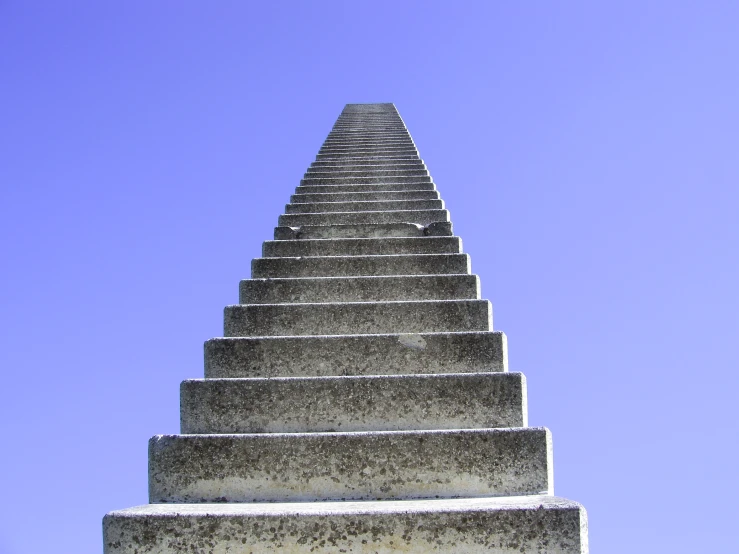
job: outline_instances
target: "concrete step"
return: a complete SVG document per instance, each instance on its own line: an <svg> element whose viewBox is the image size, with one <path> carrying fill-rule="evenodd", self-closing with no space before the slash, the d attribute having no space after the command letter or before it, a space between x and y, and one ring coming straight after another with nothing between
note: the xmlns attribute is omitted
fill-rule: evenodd
<svg viewBox="0 0 739 554"><path fill-rule="evenodd" d="M429 172L425 169L420 168L408 169L352 169L332 169L322 168L319 170L309 170L304 174L304 178L322 178L327 177L331 178L350 177L374 177L397 176L429 176Z"/></svg>
<svg viewBox="0 0 739 554"><path fill-rule="evenodd" d="M375 136L337 135L329 135L322 145L347 144L355 144L359 143L366 144L391 143L414 144L412 138L407 134L386 134Z"/></svg>
<svg viewBox="0 0 739 554"><path fill-rule="evenodd" d="M430 200L439 199L439 195L438 191L430 190L412 190L410 191L361 192L325 193L317 193L295 194L290 197L290 203L333 202L370 201L411 200Z"/></svg>
<svg viewBox="0 0 739 554"><path fill-rule="evenodd" d="M462 300L357 302L229 305L224 308L224 337L230 337L369 334L492 331L492 306L488 300Z"/></svg>
<svg viewBox="0 0 739 554"><path fill-rule="evenodd" d="M427 300L480 299L479 281L476 275L426 275L422 276L343 277L333 277L278 279L249 279L241 281L239 303L244 304L311 303L324 302L357 302Z"/></svg>
<svg viewBox="0 0 739 554"><path fill-rule="evenodd" d="M383 152L403 154L412 153L418 153L414 145L404 145L380 144L382 145L372 146L358 145L354 146L350 145L344 146L331 146L321 147L319 150L319 154L348 154L357 153L355 154Z"/></svg>
<svg viewBox="0 0 739 554"><path fill-rule="evenodd" d="M375 132L342 131L332 133L327 136L326 141L331 143L339 141L351 142L352 141L381 141L385 140L412 141L412 137L405 131Z"/></svg>
<svg viewBox="0 0 739 554"><path fill-rule="evenodd" d="M108 513L103 522L105 554L180 554L186 552L260 553L277 552L300 554L316 553L417 554L440 552L447 554L518 554L522 553L588 554L586 510L579 504L559 497L530 496L464 499L304 503L210 504L152 504Z"/></svg>
<svg viewBox="0 0 739 554"><path fill-rule="evenodd" d="M407 130L404 124L400 118L379 118L375 119L357 119L337 120L331 130L343 129L350 128L348 129L360 128L391 127L391 128Z"/></svg>
<svg viewBox="0 0 739 554"><path fill-rule="evenodd" d="M204 435L157 435L149 441L149 498L151 503L258 502L286 502L332 500L384 500L553 494L550 433L544 428L500 429L371 432L367 433L303 433Z"/></svg>
<svg viewBox="0 0 739 554"><path fill-rule="evenodd" d="M394 121L354 122L350 121L344 122L339 122L333 126L329 134L359 132L384 132L409 133L404 124L400 121L396 120Z"/></svg>
<svg viewBox="0 0 739 554"><path fill-rule="evenodd" d="M400 127L377 126L371 127L364 127L355 126L349 127L336 128L330 132L326 138L388 138L410 138L410 133L406 130Z"/></svg>
<svg viewBox="0 0 739 554"><path fill-rule="evenodd" d="M378 376L185 380L181 386L181 432L185 434L283 433L427 430L526 427L526 382L522 373L468 373L461 374Z"/></svg>
<svg viewBox="0 0 739 554"><path fill-rule="evenodd" d="M363 162L388 161L400 160L413 161L422 161L417 152L406 154L400 154L389 152L382 152L378 153L350 154L335 155L337 154L322 154L320 153L316 155L316 161L328 161L334 163L345 162L352 163L356 161Z"/></svg>
<svg viewBox="0 0 739 554"><path fill-rule="evenodd" d="M267 241L263 243L263 257L349 256L411 254L430 254L461 253L462 249L461 239L457 237L406 237L404 238L358 238L336 239L303 239L297 240Z"/></svg>
<svg viewBox="0 0 739 554"><path fill-rule="evenodd" d="M204 346L205 378L286 377L356 375L379 375L496 372L504 372L508 369L506 336L503 332L486 332L324 336L311 336L236 338L219 337L207 341Z"/></svg>
<svg viewBox="0 0 739 554"><path fill-rule="evenodd" d="M409 156L413 159L421 159L417 151L410 149L384 149L380 150L360 150L320 151L316 156L316 160L323 159L360 158L382 157L391 158L395 158L399 156Z"/></svg>
<svg viewBox="0 0 739 554"><path fill-rule="evenodd" d="M410 148L414 149L417 147L411 139L393 139L383 138L375 140L364 140L349 138L344 139L328 140L322 144L321 149L354 149L358 148L363 149L388 148Z"/></svg>
<svg viewBox="0 0 739 554"><path fill-rule="evenodd" d="M327 169L331 170L336 169L428 169L423 161L401 160L378 160L362 161L340 160L332 161L313 161L309 167L308 171Z"/></svg>
<svg viewBox="0 0 739 554"><path fill-rule="evenodd" d="M331 133L342 131L351 132L355 131L358 132L372 131L376 132L391 131L403 131L408 132L407 129L403 123L399 121L348 121L344 122L339 122L332 127Z"/></svg>
<svg viewBox="0 0 739 554"><path fill-rule="evenodd" d="M300 182L301 185L319 185L323 184L327 185L338 184L336 185L351 184L372 184L395 183L409 183L432 182L432 178L428 175L396 175L394 176L345 176L331 177L327 176L317 177L318 176L304 177Z"/></svg>
<svg viewBox="0 0 739 554"><path fill-rule="evenodd" d="M395 130L390 132L368 133L360 133L354 132L338 133L340 132L329 134L325 139L323 144L364 142L370 143L383 141L392 142L413 143L412 137L407 132Z"/></svg>
<svg viewBox="0 0 739 554"><path fill-rule="evenodd" d="M312 193L327 193L350 192L403 192L421 190L427 190L432 191L437 189L433 182L424 182L422 183L396 183L374 184L354 184L336 185L332 184L322 185L299 185L295 190L295 194Z"/></svg>
<svg viewBox="0 0 739 554"><path fill-rule="evenodd" d="M386 210L413 210L444 209L444 201L439 199L420 199L416 200L399 200L359 201L337 202L339 201L321 202L297 203L286 204L285 213L324 213L347 212L381 211Z"/></svg>
<svg viewBox="0 0 739 554"><path fill-rule="evenodd" d="M278 226L328 225L338 225L372 223L376 224L385 223L415 223L423 225L439 221L449 221L449 212L443 208L434 210L404 210L382 211L350 212L317 213L297 214L283 214L278 217Z"/></svg>
<svg viewBox="0 0 739 554"><path fill-rule="evenodd" d="M252 260L252 278L328 277L354 276L470 274L471 265L468 254L405 254L399 255L333 256L273 258L256 258Z"/></svg>
<svg viewBox="0 0 739 554"><path fill-rule="evenodd" d="M389 140L412 141L410 134L405 130L395 130L383 132L367 131L363 132L351 131L336 131L329 134L325 140L329 142L362 140L366 141Z"/></svg>
<svg viewBox="0 0 739 554"><path fill-rule="evenodd" d="M424 226L416 224L406 223L372 224L340 225L309 226L295 227L276 227L274 233L275 240L317 239L338 238L364 238L440 236L452 236L453 234L451 222L436 222Z"/></svg>

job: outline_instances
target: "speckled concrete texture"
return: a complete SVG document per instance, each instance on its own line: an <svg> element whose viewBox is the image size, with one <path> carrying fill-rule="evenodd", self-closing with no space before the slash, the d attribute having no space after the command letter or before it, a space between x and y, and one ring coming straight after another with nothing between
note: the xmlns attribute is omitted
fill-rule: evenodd
<svg viewBox="0 0 739 554"><path fill-rule="evenodd" d="M265 241L262 249L264 257L340 256L379 255L461 253L462 247L461 239L457 237L425 237L373 238L344 238Z"/></svg>
<svg viewBox="0 0 739 554"><path fill-rule="evenodd" d="M320 239L337 238L368 238L401 237L444 236L453 236L451 222L435 222L426 226L408 223L370 224L340 225L289 227L276 227L274 233L274 240Z"/></svg>
<svg viewBox="0 0 739 554"><path fill-rule="evenodd" d="M421 210L444 209L444 204L443 200L437 199L428 200L423 199L419 200L363 201L341 202L331 201L327 202L311 203L293 203L285 205L285 213L322 213L345 212L349 211L356 212L392 210Z"/></svg>
<svg viewBox="0 0 739 554"><path fill-rule="evenodd" d="M439 195L438 191L430 190L412 190L410 191L359 192L314 193L299 193L293 194L290 198L290 203L332 202L378 201L411 200L432 200L439 199Z"/></svg>
<svg viewBox="0 0 739 554"><path fill-rule="evenodd" d="M438 333L370 335L217 338L205 342L205 378L229 378L252 377L414 374L493 372L508 371L507 338L503 332L469 332L465 333Z"/></svg>
<svg viewBox="0 0 739 554"><path fill-rule="evenodd" d="M413 183L432 182L431 177L423 175L400 175L389 178L382 176L373 177L371 176L348 176L342 177L326 176L322 177L312 176L301 179L300 184L310 185L311 184L325 184L329 185L336 184L350 184L352 183L361 184L384 183L390 180L396 183Z"/></svg>
<svg viewBox="0 0 739 554"><path fill-rule="evenodd" d="M391 168L374 168L365 166L360 168L354 167L345 167L340 169L323 167L310 169L304 174L304 178L313 178L328 177L332 178L345 177L360 177L364 176L373 177L416 176L429 176L428 170L424 168L401 168L397 167Z"/></svg>
<svg viewBox="0 0 739 554"><path fill-rule="evenodd" d="M479 278L475 275L420 275L416 276L333 277L297 278L275 279L255 279L241 280L239 288L239 304L305 303L318 302L357 302L380 301L473 299L480 299Z"/></svg>
<svg viewBox="0 0 739 554"><path fill-rule="evenodd" d="M453 554L587 554L587 514L580 504L564 499L548 496L448 500L315 503L269 504L182 504L148 505L110 513L104 520L105 554L215 554L316 553L393 554L399 552L414 554L438 553Z"/></svg>
<svg viewBox="0 0 739 554"><path fill-rule="evenodd" d="M227 306L224 310L224 336L229 337L265 336L336 335L354 334L456 332L492 330L492 306L488 300L434 300L430 301L399 301L287 304L259 304Z"/></svg>
<svg viewBox="0 0 739 554"><path fill-rule="evenodd" d="M468 254L425 254L423 255L377 255L321 257L267 258L257 258L252 260L252 278L307 277L350 276L407 275L458 274L471 274L471 263Z"/></svg>
<svg viewBox="0 0 739 554"><path fill-rule="evenodd" d="M354 184L306 185L300 185L296 187L295 194L310 193L327 193L350 192L375 192L398 191L409 191L422 190L435 191L436 187L434 183L430 182L412 183L404 183L384 182L386 183L366 184Z"/></svg>
<svg viewBox="0 0 739 554"><path fill-rule="evenodd" d="M385 223L408 222L426 225L432 222L441 221L449 221L449 214L447 210L439 209L435 210L404 210L382 211L350 212L317 213L295 214L284 214L279 216L278 225L283 226L322 225L368 223Z"/></svg>
<svg viewBox="0 0 739 554"><path fill-rule="evenodd" d="M526 383L522 373L474 373L470 374L405 375L389 376L229 379L187 380L181 384L181 433L188 434L231 433L301 433L310 432L422 430L526 427Z"/></svg>
<svg viewBox="0 0 739 554"><path fill-rule="evenodd" d="M366 161L340 160L334 160L316 161L311 164L307 171L350 167L355 168L361 168L418 169L428 169L423 160L399 160L377 159Z"/></svg>
<svg viewBox="0 0 739 554"><path fill-rule="evenodd" d="M496 429L330 433L199 435L157 435L149 442L149 499L151 503L246 502L282 502L328 500L364 500L473 497L536 494L553 494L550 434L545 428Z"/></svg>

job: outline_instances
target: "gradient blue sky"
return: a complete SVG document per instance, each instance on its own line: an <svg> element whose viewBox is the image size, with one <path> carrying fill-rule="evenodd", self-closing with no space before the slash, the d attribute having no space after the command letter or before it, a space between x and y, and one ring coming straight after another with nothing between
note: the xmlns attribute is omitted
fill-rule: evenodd
<svg viewBox="0 0 739 554"><path fill-rule="evenodd" d="M151 434L178 432L178 382L202 375L202 342L222 333L222 307L237 301L237 284L271 232L284 205L346 102L395 102L430 169L494 309L496 327L509 335L511 369L528 377L530 424L549 426L555 441L555 491L588 507L592 550L598 554L736 552L739 434L737 419L739 236L739 9L735 2L148 2L11 1L0 1L0 362L3 369L0 554L100 553L103 513L147 502L146 445Z"/></svg>

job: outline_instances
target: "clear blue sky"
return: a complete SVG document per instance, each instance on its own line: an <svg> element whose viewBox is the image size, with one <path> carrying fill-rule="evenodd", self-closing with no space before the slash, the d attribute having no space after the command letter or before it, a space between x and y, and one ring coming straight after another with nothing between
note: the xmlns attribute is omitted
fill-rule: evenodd
<svg viewBox="0 0 739 554"><path fill-rule="evenodd" d="M582 502L589 510L592 549L599 554L729 552L736 548L739 441L737 417L739 238L739 9L735 2L178 2L0 1L0 356L3 372L0 534L0 554L100 553L102 515L147 501L147 439L153 434L178 432L178 382L202 375L202 342L222 333L222 307L237 301L237 287L275 225L284 205L346 102L395 102L431 170L495 312L495 326L509 336L511 368L528 376L530 424L548 426L554 434L556 493Z"/></svg>

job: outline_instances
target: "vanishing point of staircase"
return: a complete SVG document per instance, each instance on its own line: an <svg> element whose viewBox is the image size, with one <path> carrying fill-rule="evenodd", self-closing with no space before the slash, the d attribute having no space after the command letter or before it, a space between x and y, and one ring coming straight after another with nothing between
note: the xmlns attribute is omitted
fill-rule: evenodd
<svg viewBox="0 0 739 554"><path fill-rule="evenodd" d="M272 240L264 242L263 257L252 261L252 278L240 282L239 303L225 308L224 336L205 343L205 379L185 380L181 386L181 435L156 435L149 442L149 504L109 513L104 519L104 547L107 554L185 553L230 554L277 552L427 553L587 553L587 517L581 504L553 496L552 442L548 429L527 427L526 381L521 373L508 373L505 334L493 330L491 303L480 298L480 286L432 180L393 104L348 104L285 209Z"/></svg>

